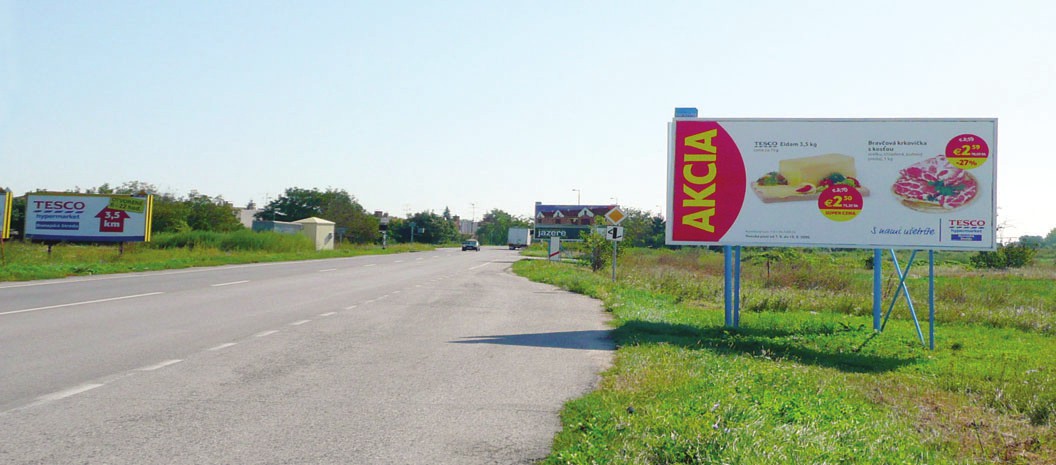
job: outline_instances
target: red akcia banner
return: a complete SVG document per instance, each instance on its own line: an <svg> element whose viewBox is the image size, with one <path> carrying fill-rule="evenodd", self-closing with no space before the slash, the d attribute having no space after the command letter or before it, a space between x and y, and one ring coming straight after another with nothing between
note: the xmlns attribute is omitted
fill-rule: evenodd
<svg viewBox="0 0 1056 465"><path fill-rule="evenodd" d="M676 121L674 133L673 184L673 199L671 207L672 240L679 241L717 242L728 232L740 213L744 200L747 185L745 163L735 142L719 123L712 121Z"/></svg>

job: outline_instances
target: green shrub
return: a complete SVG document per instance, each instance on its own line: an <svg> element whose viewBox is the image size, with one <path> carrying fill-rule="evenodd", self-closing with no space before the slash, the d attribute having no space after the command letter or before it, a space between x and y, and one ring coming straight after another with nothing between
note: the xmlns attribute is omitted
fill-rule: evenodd
<svg viewBox="0 0 1056 465"><path fill-rule="evenodd" d="M1012 243L1014 244L999 246L998 250L994 252L984 251L972 256L970 260L971 265L976 268L987 269L1021 268L1031 263L1038 250L1021 243Z"/></svg>

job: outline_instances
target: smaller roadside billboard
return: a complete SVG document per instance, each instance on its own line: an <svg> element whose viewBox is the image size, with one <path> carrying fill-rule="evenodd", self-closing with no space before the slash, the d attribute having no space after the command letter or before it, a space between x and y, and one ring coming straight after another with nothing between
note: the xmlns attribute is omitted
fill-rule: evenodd
<svg viewBox="0 0 1056 465"><path fill-rule="evenodd" d="M138 197L127 195L100 195L49 193L35 193L26 195L25 238L39 240L84 242L138 242L149 241L153 200L152 196Z"/></svg>
<svg viewBox="0 0 1056 465"><path fill-rule="evenodd" d="M13 201L11 192L1 189L0 190L0 239L8 239L10 236L10 228L12 209L12 201Z"/></svg>
<svg viewBox="0 0 1056 465"><path fill-rule="evenodd" d="M535 206L534 226L534 239L539 240L547 240L552 237L557 237L564 241L582 241L592 228L607 225L606 216L616 205L545 205L537 202Z"/></svg>

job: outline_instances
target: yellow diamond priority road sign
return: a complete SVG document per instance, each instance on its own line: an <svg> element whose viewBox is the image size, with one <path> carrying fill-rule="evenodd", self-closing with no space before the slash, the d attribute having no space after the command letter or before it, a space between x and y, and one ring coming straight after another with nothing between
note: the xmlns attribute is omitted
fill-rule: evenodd
<svg viewBox="0 0 1056 465"><path fill-rule="evenodd" d="M617 225L625 219L626 215L622 212L618 206L617 206L605 214L605 218L613 225Z"/></svg>

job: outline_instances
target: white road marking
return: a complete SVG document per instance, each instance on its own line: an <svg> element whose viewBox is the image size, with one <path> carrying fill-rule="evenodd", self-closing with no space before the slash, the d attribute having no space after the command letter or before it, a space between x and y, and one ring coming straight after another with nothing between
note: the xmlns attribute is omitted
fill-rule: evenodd
<svg viewBox="0 0 1056 465"><path fill-rule="evenodd" d="M86 301L63 304L41 307L19 310L11 311L0 313L0 316L14 314L52 309L82 305L131 299L136 298L163 294L163 292L154 292L150 293L133 295L111 298Z"/></svg>
<svg viewBox="0 0 1056 465"><path fill-rule="evenodd" d="M271 335L280 332L277 330L272 330L268 331L264 331L253 336L255 337L263 337Z"/></svg>
<svg viewBox="0 0 1056 465"><path fill-rule="evenodd" d="M375 264L366 264L362 266L366 267L371 267L377 265Z"/></svg>
<svg viewBox="0 0 1056 465"><path fill-rule="evenodd" d="M390 297L390 295L383 295L379 297L378 296L377 300L381 300Z"/></svg>
<svg viewBox="0 0 1056 465"><path fill-rule="evenodd" d="M469 270L474 270L488 265L492 263L493 262L486 262L486 263L472 267L469 268Z"/></svg>
<svg viewBox="0 0 1056 465"><path fill-rule="evenodd" d="M311 321L312 320L299 320L301 321L297 321L290 324L292 326L302 325L307 323Z"/></svg>
<svg viewBox="0 0 1056 465"><path fill-rule="evenodd" d="M358 306L356 305L352 305L347 307L343 308L346 310L351 310L356 308Z"/></svg>
<svg viewBox="0 0 1056 465"><path fill-rule="evenodd" d="M182 362L182 360L167 360L154 365L139 368L135 371L153 371L172 365Z"/></svg>
<svg viewBox="0 0 1056 465"><path fill-rule="evenodd" d="M401 260L397 260L393 263L402 263L405 261Z"/></svg>
<svg viewBox="0 0 1056 465"><path fill-rule="evenodd" d="M240 280L242 281L237 281L224 283L214 284L210 286L212 287L219 287L233 285L241 284L251 282L248 280Z"/></svg>
<svg viewBox="0 0 1056 465"><path fill-rule="evenodd" d="M327 317L336 314L336 312L327 312L319 315L321 317Z"/></svg>
<svg viewBox="0 0 1056 465"><path fill-rule="evenodd" d="M38 402L47 402L59 400L103 386L103 384L83 384L72 388L38 397Z"/></svg>
<svg viewBox="0 0 1056 465"><path fill-rule="evenodd" d="M324 272L329 272L336 271L339 269L335 268L331 268L333 269L325 269L319 270L317 271L321 273Z"/></svg>
<svg viewBox="0 0 1056 465"><path fill-rule="evenodd" d="M417 260L415 261L420 261L424 259L425 258L419 257L415 259Z"/></svg>
<svg viewBox="0 0 1056 465"><path fill-rule="evenodd" d="M400 290L396 290L391 293L393 294L398 294L402 292Z"/></svg>
<svg viewBox="0 0 1056 465"><path fill-rule="evenodd" d="M212 351L216 351L224 349L233 346L237 345L237 343L226 343L208 349L206 350Z"/></svg>
<svg viewBox="0 0 1056 465"><path fill-rule="evenodd" d="M364 300L363 304L370 304L374 303L377 299L373 299L365 301Z"/></svg>

